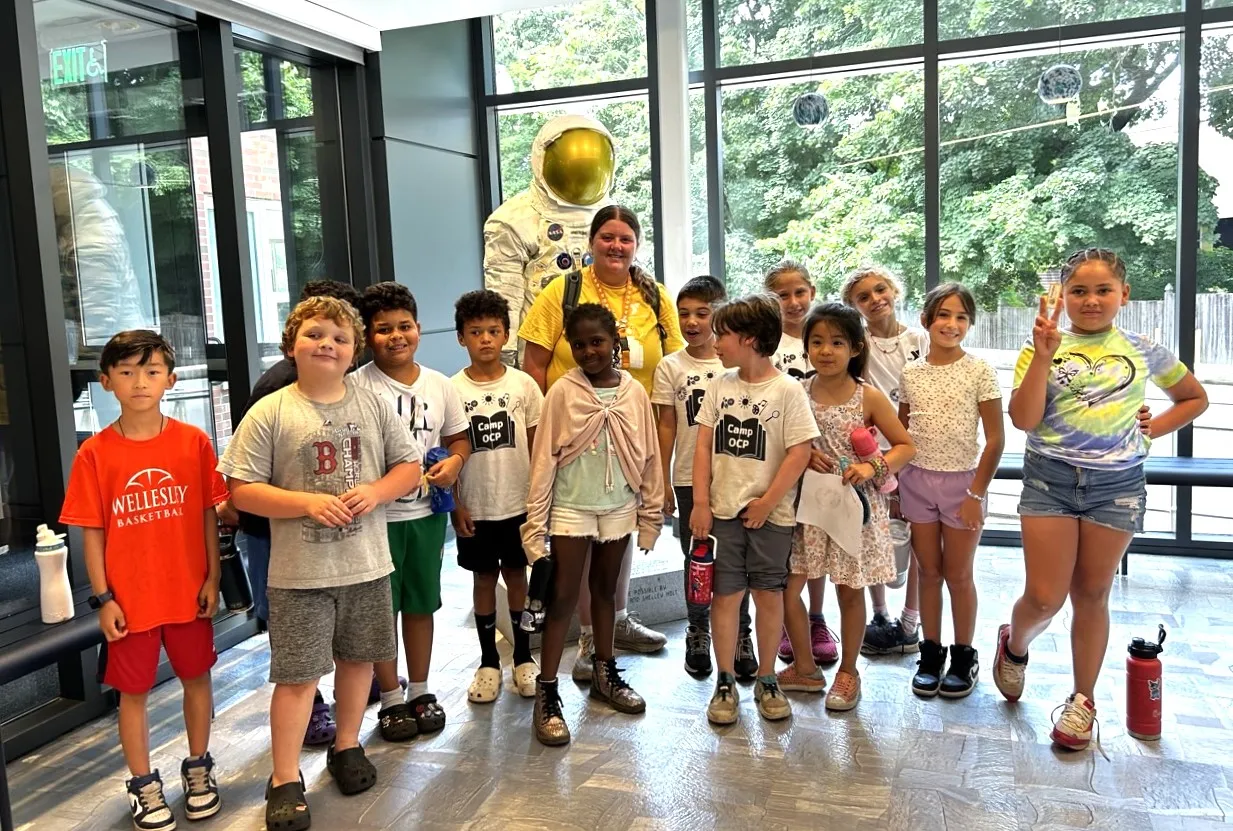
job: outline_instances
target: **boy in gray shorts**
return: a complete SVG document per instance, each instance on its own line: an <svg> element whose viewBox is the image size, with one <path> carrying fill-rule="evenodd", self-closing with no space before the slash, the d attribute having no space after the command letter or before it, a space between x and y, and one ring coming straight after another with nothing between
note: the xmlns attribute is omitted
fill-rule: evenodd
<svg viewBox="0 0 1233 831"><path fill-rule="evenodd" d="M787 582L798 483L810 460L810 442L820 434L802 384L776 370L771 361L780 341L780 305L768 295L753 295L721 306L711 318L716 335L715 350L727 370L708 386L697 420L698 432L693 471L694 504L689 525L696 539L712 534L716 539L712 612L712 634L719 677L706 715L713 724L730 724L738 721L738 697L734 673L740 602L749 589L757 611L758 678L754 692L761 715L771 721L789 717L792 709L776 682L775 659L783 622L783 591Z"/></svg>
<svg viewBox="0 0 1233 831"><path fill-rule="evenodd" d="M418 487L421 469L419 448L391 409L374 394L343 381L363 339L363 324L353 306L330 297L314 297L301 302L287 319L282 342L283 353L296 362L298 382L262 399L244 416L218 468L228 479L235 508L271 519L271 553L268 580L271 680L275 685L270 714L274 771L267 786L266 825L280 831L302 831L311 825L298 758L319 678L334 669L337 735L327 754L327 766L344 794L360 793L376 783L376 771L359 745L359 731L370 688L374 662L393 659L396 654L391 608L390 573L393 569L388 543L384 505Z"/></svg>

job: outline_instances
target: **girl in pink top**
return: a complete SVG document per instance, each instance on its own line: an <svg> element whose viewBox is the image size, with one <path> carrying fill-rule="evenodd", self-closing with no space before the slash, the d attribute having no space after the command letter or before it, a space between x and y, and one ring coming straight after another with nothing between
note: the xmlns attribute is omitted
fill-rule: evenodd
<svg viewBox="0 0 1233 831"><path fill-rule="evenodd" d="M622 353L615 317L598 304L580 304L566 321L565 331L576 366L547 391L533 449L527 520L521 531L524 547L531 562L546 556L544 536L551 536L551 553L556 565L554 590L543 637L533 720L535 737L544 744L558 745L570 742L570 731L563 717L557 683L557 672L569 623L575 609L583 570L590 552L589 582L595 647L591 696L606 702L620 713L641 713L646 703L622 678L613 655L616 587L630 536L637 530L639 548L652 549L663 524L664 481L653 412L647 391L616 365Z"/></svg>

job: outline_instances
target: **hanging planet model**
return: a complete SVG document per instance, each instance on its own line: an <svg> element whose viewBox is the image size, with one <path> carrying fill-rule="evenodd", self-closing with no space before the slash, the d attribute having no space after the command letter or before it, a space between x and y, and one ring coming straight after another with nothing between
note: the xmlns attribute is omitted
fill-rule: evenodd
<svg viewBox="0 0 1233 831"><path fill-rule="evenodd" d="M798 126L805 127L816 127L825 122L829 114L829 106L825 97L820 93L806 93L798 97L793 104L793 117Z"/></svg>
<svg viewBox="0 0 1233 831"><path fill-rule="evenodd" d="M1052 105L1064 104L1077 99L1082 89L1083 83L1082 75L1077 67L1069 65L1062 64L1051 67L1041 74L1038 85L1038 95L1044 103Z"/></svg>

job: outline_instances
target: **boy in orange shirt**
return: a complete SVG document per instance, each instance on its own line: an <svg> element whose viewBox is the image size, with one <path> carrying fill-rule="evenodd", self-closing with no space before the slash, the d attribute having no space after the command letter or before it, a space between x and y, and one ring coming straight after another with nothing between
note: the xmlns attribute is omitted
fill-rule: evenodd
<svg viewBox="0 0 1233 831"><path fill-rule="evenodd" d="M190 754L181 765L187 819L200 820L218 813L221 804L208 746L213 705L210 671L215 662L212 619L218 607L220 566L215 506L228 498L227 486L217 472L212 442L200 429L162 415L159 402L176 381L174 352L166 340L153 331L135 330L118 333L104 347L100 361L100 383L120 401L119 420L82 444L72 467L60 522L83 528L86 566L94 595L89 599L106 639L99 664L103 681L120 692L119 737L132 777L126 783L134 827L141 831L175 829L175 815L165 800L159 771L150 769L147 695L154 683L162 646L183 686L185 723Z"/></svg>

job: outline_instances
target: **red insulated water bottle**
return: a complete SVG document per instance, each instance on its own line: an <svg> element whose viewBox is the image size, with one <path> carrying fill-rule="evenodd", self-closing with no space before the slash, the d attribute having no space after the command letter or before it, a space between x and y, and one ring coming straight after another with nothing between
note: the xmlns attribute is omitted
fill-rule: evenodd
<svg viewBox="0 0 1233 831"><path fill-rule="evenodd" d="M1128 647L1129 656L1126 663L1127 681L1126 724L1128 733L1135 738L1146 741L1158 740L1161 736L1163 687L1162 680L1162 665L1159 657L1167 634L1164 625L1159 625L1157 642L1149 642L1142 638L1133 638Z"/></svg>
<svg viewBox="0 0 1233 831"><path fill-rule="evenodd" d="M691 538L687 594L687 603L699 605L710 605L713 593L713 578L715 547L716 542L713 535L699 539Z"/></svg>

